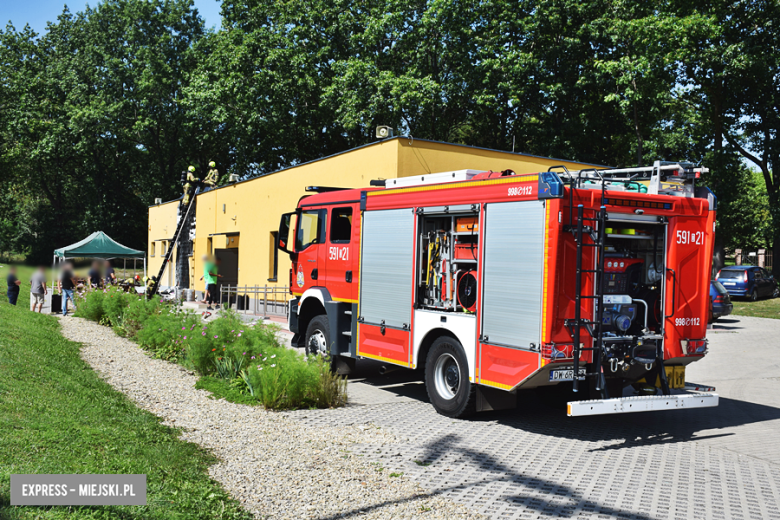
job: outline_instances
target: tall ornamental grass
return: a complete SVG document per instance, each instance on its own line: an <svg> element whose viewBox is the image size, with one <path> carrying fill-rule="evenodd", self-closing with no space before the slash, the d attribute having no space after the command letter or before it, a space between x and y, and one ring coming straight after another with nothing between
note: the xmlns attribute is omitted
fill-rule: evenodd
<svg viewBox="0 0 780 520"><path fill-rule="evenodd" d="M76 315L114 328L117 333L138 342L140 346L159 358L179 363L194 370L205 378L222 381L230 388L270 409L321 408L340 406L346 403L346 380L333 373L328 363L318 356L305 356L295 350L282 347L277 338L278 327L261 324L247 325L232 311L222 311L216 319L204 323L198 315L156 298L148 300L144 297L114 288L103 290L89 291L79 297Z"/></svg>

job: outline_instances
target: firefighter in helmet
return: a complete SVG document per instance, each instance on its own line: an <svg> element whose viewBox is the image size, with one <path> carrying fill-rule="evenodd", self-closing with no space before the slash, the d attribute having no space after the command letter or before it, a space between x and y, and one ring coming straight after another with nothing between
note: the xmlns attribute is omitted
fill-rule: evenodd
<svg viewBox="0 0 780 520"><path fill-rule="evenodd" d="M152 289L157 281L157 277L155 276L148 276L150 277L145 277L145 288L146 294L151 294Z"/></svg>
<svg viewBox="0 0 780 520"><path fill-rule="evenodd" d="M199 179L195 175L196 170L194 166L189 166L188 169L183 191L184 193L183 205L186 206L189 204L191 196L193 195L196 186Z"/></svg>
<svg viewBox="0 0 780 520"><path fill-rule="evenodd" d="M219 173L216 167L216 163L212 160L209 164L209 170L207 175L203 182L206 186L210 187L214 187L217 183L219 178Z"/></svg>

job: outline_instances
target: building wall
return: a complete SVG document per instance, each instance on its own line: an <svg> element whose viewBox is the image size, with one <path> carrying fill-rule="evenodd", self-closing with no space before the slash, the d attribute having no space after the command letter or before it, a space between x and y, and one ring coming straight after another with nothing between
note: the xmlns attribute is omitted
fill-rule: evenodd
<svg viewBox="0 0 780 520"><path fill-rule="evenodd" d="M510 168L518 174L546 171L550 166L563 165L572 170L577 170L590 165L557 159L458 145L422 140L413 140L406 137L400 137L394 140L398 145L398 159L399 177L421 175L446 171L468 169L502 171Z"/></svg>
<svg viewBox="0 0 780 520"><path fill-rule="evenodd" d="M179 200L153 206L149 208L148 228L147 261L148 273L156 276L159 271L164 255L162 252L163 243L165 243L165 248L170 247L170 242L176 229ZM166 272L163 278L162 285L168 285L168 272ZM154 251L152 251L152 245L154 242Z"/></svg>
<svg viewBox="0 0 780 520"><path fill-rule="evenodd" d="M549 166L563 164L572 169L583 168L582 164L565 161L400 137L387 140L243 182L223 187L198 195L196 211L196 235L190 287L200 291L204 290L202 257L213 253L214 249L226 247L227 235L238 233L239 285L257 285L272 284L274 247L271 233L278 229L280 215L295 209L300 198L306 194L305 187L314 185L353 188L368 186L371 179L386 179L463 169L496 170L512 169L517 173L545 171ZM177 201L149 208L149 252L152 241L171 237L175 231ZM277 272L277 283L284 286L288 283L289 260L286 254L280 253ZM156 274L160 266L160 246L158 241L155 257L150 257L151 274ZM167 273L163 278L163 286L168 279Z"/></svg>

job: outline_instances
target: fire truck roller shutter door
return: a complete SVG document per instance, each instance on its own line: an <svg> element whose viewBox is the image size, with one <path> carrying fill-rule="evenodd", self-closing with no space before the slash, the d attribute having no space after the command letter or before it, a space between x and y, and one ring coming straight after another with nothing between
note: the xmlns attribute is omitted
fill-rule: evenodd
<svg viewBox="0 0 780 520"><path fill-rule="evenodd" d="M408 329L411 323L412 288L414 269L414 214L410 208L394 210L366 211L363 217L363 234L361 251L360 314L364 322L376 325L382 324L391 327Z"/></svg>
<svg viewBox="0 0 780 520"><path fill-rule="evenodd" d="M544 221L544 204L537 201L516 202L487 204L486 211L484 248L482 309L483 319L481 332L483 342L530 350L532 345L539 346L541 326L541 303L543 271Z"/></svg>

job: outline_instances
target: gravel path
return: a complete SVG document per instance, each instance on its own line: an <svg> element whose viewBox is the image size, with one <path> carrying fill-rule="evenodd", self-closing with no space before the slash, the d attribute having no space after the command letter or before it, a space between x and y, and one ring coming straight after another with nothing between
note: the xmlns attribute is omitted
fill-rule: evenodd
<svg viewBox="0 0 780 520"><path fill-rule="evenodd" d="M383 468L351 453L353 448L371 445L384 452L400 439L374 426L310 427L290 419L281 414L209 398L210 392L193 388L198 378L178 365L151 358L135 344L114 334L109 328L78 318L61 318L62 333L67 338L83 344L80 356L110 384L127 395L141 407L162 418L165 424L183 429L182 438L211 450L221 461L209 469L211 476L258 518L310 519L363 518L389 519L394 518L448 519L453 518L485 518L445 498L429 493L407 478L389 475Z"/></svg>

